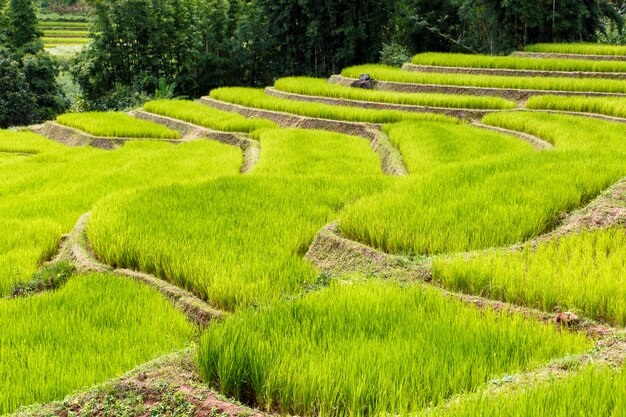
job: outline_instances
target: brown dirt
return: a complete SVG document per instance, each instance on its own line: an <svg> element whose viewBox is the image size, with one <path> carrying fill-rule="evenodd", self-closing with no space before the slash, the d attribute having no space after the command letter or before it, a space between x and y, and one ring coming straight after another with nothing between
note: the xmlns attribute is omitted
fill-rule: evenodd
<svg viewBox="0 0 626 417"><path fill-rule="evenodd" d="M407 63L403 65L402 69L406 71L434 73L474 74L485 75L511 76L540 77L554 77L577 78L625 79L626 79L626 73L604 72L559 71L531 70L506 69L494 68L447 67L445 66L421 65Z"/></svg>
<svg viewBox="0 0 626 417"><path fill-rule="evenodd" d="M534 95L552 95L575 96L604 97L626 97L626 94L591 92L578 92L539 90L507 89L457 86L395 82L381 81L376 81L375 88L381 90L415 93L439 93L448 94L471 95L503 97L518 102L522 102ZM330 83L338 84L346 86L351 86L355 79L344 77L340 75L332 75L329 80Z"/></svg>
<svg viewBox="0 0 626 417"><path fill-rule="evenodd" d="M265 89L266 94L276 97L308 102L314 102L339 106L348 106L368 109L387 110L395 110L411 112L424 113L440 114L467 120L481 119L484 115L495 112L504 111L496 109L466 109L448 108L395 104L366 101L345 99L341 98L339 99L326 97L302 95L293 93L284 92L271 87Z"/></svg>
<svg viewBox="0 0 626 417"><path fill-rule="evenodd" d="M136 138L123 138L101 137L94 136L78 130L49 121L41 125L32 126L30 131L45 136L52 140L62 143L69 146L90 146L98 148L110 150L122 146L125 142L133 140L156 141L165 142L175 144L180 143L180 140L162 139Z"/></svg>
<svg viewBox="0 0 626 417"><path fill-rule="evenodd" d="M547 150L554 149L554 146L548 142L538 137L528 134L513 130L506 129L493 126L486 125L479 122L473 122L472 125L480 128L494 131L514 136L523 140L529 143L537 150Z"/></svg>
<svg viewBox="0 0 626 417"><path fill-rule="evenodd" d="M207 97L202 97L201 102L209 106L222 110L238 113L251 118L265 118L275 122L284 128L316 129L363 137L369 140L372 148L379 156L381 160L381 169L385 174L395 176L406 175L406 169L399 151L393 147L386 136L381 130L381 125L377 124L340 121L314 118L273 111L252 108L220 101Z"/></svg>
<svg viewBox="0 0 626 417"><path fill-rule="evenodd" d="M225 398L208 387L202 382L194 360L195 351L191 349L170 355L141 366L121 377L109 381L85 392L74 394L61 401L25 408L15 413L14 417L81 416L97 416L108 417L164 415L170 415L182 417L263 417L268 415L258 410L247 407Z"/></svg>
<svg viewBox="0 0 626 417"><path fill-rule="evenodd" d="M626 56L597 55L570 54L560 53L545 53L523 52L518 51L510 55L520 57L541 58L564 59L593 60L600 61L626 61Z"/></svg>

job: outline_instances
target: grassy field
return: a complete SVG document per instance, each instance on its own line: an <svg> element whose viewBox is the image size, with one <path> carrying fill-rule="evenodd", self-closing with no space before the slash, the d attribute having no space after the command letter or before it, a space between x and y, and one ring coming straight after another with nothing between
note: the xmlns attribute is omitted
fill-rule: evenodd
<svg viewBox="0 0 626 417"><path fill-rule="evenodd" d="M396 68L383 65L361 65L343 69L342 76L359 79L360 74L368 73L376 80L385 81L421 84L429 84L463 86L486 88L562 91L583 92L626 93L626 80L613 80L582 78L536 77L524 77L463 74L428 73L405 71Z"/></svg>
<svg viewBox="0 0 626 417"><path fill-rule="evenodd" d="M513 112L492 114L484 118L486 123L534 134L556 145L556 151L531 152L529 147L513 146L502 152L486 153L478 158L459 150L456 164L449 159L456 154L441 153L423 157L432 148L453 148L469 138L464 125L423 127L418 135L405 127L389 130L392 141L402 149L412 149L404 155L412 175L382 193L358 201L346 208L340 215L340 226L343 233L352 238L388 252L406 254L431 254L471 251L521 242L552 229L561 215L585 203L626 174L623 145L626 135L620 125L602 121L559 115ZM492 133L474 131L475 146L490 149ZM589 132L583 137L576 132ZM443 164L446 169L436 169Z"/></svg>
<svg viewBox="0 0 626 417"><path fill-rule="evenodd" d="M553 110L577 112L592 113L616 117L626 118L626 98L604 97L574 97L548 96L538 96L530 97L525 106L530 109L547 110Z"/></svg>
<svg viewBox="0 0 626 417"><path fill-rule="evenodd" d="M110 137L146 138L179 139L180 135L178 132L152 122L147 121L134 118L124 113L118 112L87 112L83 113L68 113L57 116L57 123L84 131L95 136Z"/></svg>
<svg viewBox="0 0 626 417"><path fill-rule="evenodd" d="M626 370L616 370L607 366L588 366L572 375L562 379L536 384L526 389L510 390L504 390L497 394L488 392L455 402L448 407L441 407L418 414L419 417L442 417L446 416L463 417L484 417L497 415L504 417L567 417L571 416L590 417L600 416L623 417L626 409Z"/></svg>
<svg viewBox="0 0 626 417"><path fill-rule="evenodd" d="M422 53L414 56L411 61L413 64L452 67L501 69L524 70L557 71L606 72L626 72L626 62L614 61L602 61L566 59L556 59L552 58L540 59L521 57L480 55L466 54L434 53Z"/></svg>
<svg viewBox="0 0 626 417"><path fill-rule="evenodd" d="M554 53L592 55L626 55L626 46L622 45L599 44L587 43L558 43L554 44L539 44L527 45L524 49L525 52Z"/></svg>
<svg viewBox="0 0 626 417"><path fill-rule="evenodd" d="M626 235L624 229L610 229L600 231L582 233L543 243L536 249L526 246L522 252L496 252L468 260L461 258L439 259L434 264L434 277L447 288L538 308L552 312L557 307L563 310L579 312L588 317L626 326L626 283L623 279L626 275Z"/></svg>
<svg viewBox="0 0 626 417"><path fill-rule="evenodd" d="M51 255L56 249L62 234L70 231L79 217L90 209L95 202L110 193L136 190L157 185L195 182L226 174L237 174L241 165L241 149L209 141L198 141L174 146L166 143L146 142L130 142L116 151L105 151L87 147L69 148L31 133L0 131L0 148L19 152L28 151L36 154L31 156L17 158L13 156L0 160L0 212L4 213L0 220L0 228L6 231L0 241L0 295L7 295L16 282L29 279L40 263Z"/></svg>
<svg viewBox="0 0 626 417"><path fill-rule="evenodd" d="M281 130L263 132L259 137L262 151L260 164L251 174L244 177L222 178L194 186L162 188L136 195L129 199L124 196L108 199L95 206L88 228L88 235L97 254L108 263L154 273L178 285L189 289L218 307L230 310L243 306L266 304L289 294L299 293L303 286L315 284L320 272L302 258L319 229L335 218L344 205L366 195L380 191L389 179L383 178L378 158L363 138L313 131ZM123 235L118 230L128 230ZM285 162L284 157L294 158Z"/></svg>
<svg viewBox="0 0 626 417"><path fill-rule="evenodd" d="M437 404L456 393L472 391L493 377L509 372L525 369L562 355L590 348L583 335L574 335L515 316L508 316L488 310L480 311L444 297L435 290L419 285L406 287L380 282L336 285L290 302L279 302L261 311L249 310L209 328L199 345L199 363L203 377L228 395L243 399L266 410L293 415L333 415L337 416L406 415L432 403Z"/></svg>
<svg viewBox="0 0 626 417"><path fill-rule="evenodd" d="M140 364L172 351L183 348L193 338L193 331L181 312L177 311L159 294L144 285L111 275L74 276L61 290L34 297L0 300L0 357L0 414L11 412L21 405L60 399L73 391L121 374Z"/></svg>
<svg viewBox="0 0 626 417"><path fill-rule="evenodd" d="M290 100L266 95L263 90L250 88L236 87L231 87L211 90L210 97L218 100L253 108L289 113L302 116L324 119L374 123L392 123L404 120L426 120L455 122L456 119L440 115L404 112L391 110L374 110L343 106L336 106L324 104Z"/></svg>
<svg viewBox="0 0 626 417"><path fill-rule="evenodd" d="M290 77L276 80L274 87L281 91L305 95L377 102L395 104L449 108L486 109L511 109L516 107L516 102L497 97L485 97L461 95L439 94L402 93L387 91L359 89L331 84L323 79L304 77Z"/></svg>
<svg viewBox="0 0 626 417"><path fill-rule="evenodd" d="M183 100L156 100L144 103L143 108L148 112L185 121L194 124L218 131L239 132L249 133L257 129L274 128L279 127L274 123L265 119L249 119L239 114L227 112L212 108L199 103Z"/></svg>
<svg viewBox="0 0 626 417"><path fill-rule="evenodd" d="M70 45L78 46L85 45L90 41L88 28L90 23L83 21L68 22L62 21L39 21L38 28L43 34L41 40L46 48L52 48L61 45L72 46Z"/></svg>

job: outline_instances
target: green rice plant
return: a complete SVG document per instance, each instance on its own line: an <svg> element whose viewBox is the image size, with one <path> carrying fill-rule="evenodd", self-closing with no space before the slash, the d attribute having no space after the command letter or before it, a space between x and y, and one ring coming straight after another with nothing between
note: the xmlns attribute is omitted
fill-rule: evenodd
<svg viewBox="0 0 626 417"><path fill-rule="evenodd" d="M311 117L324 119L374 123L392 123L404 120L424 120L456 122L456 119L440 115L421 113L413 113L390 110L373 110L344 106L340 106L291 100L266 95L262 89L258 89L238 87L228 87L211 90L210 97L215 99L248 107L294 114L307 117Z"/></svg>
<svg viewBox="0 0 626 417"><path fill-rule="evenodd" d="M416 93L403 93L388 91L357 89L339 85L329 84L327 80L307 77L290 77L277 80L274 86L278 90L296 94L367 101L396 104L450 108L485 109L512 109L516 107L516 102L497 97L484 97L463 95Z"/></svg>
<svg viewBox="0 0 626 417"><path fill-rule="evenodd" d="M287 175L305 176L320 175L332 177L349 176L370 176L380 171L380 160L370 149L369 141L364 138L320 130L283 129L279 130L266 130L252 136L261 142L261 159L255 170L255 174L288 176Z"/></svg>
<svg viewBox="0 0 626 417"><path fill-rule="evenodd" d="M462 74L433 73L404 71L394 67L370 64L350 67L343 70L341 75L351 78L359 78L360 74L369 73L375 80L384 81L423 84L448 85L487 88L538 90L545 90L583 92L626 93L626 80L613 80L586 78L544 77L526 77Z"/></svg>
<svg viewBox="0 0 626 417"><path fill-rule="evenodd" d="M87 29L90 23L86 22L74 21L73 22L59 21L41 21L38 23L38 27L43 30L49 28L76 28Z"/></svg>
<svg viewBox="0 0 626 417"><path fill-rule="evenodd" d="M243 132L248 133L258 129L273 128L279 127L274 122L264 119L249 119L237 113L232 113L212 108L199 103L183 100L156 100L147 102L143 106L144 110L156 114L181 120L211 129L220 131L239 132Z"/></svg>
<svg viewBox="0 0 626 417"><path fill-rule="evenodd" d="M42 43L47 45L51 44L60 45L83 45L88 43L92 40L90 38L80 37L49 37L45 36L40 38Z"/></svg>
<svg viewBox="0 0 626 417"><path fill-rule="evenodd" d="M81 130L96 136L111 137L148 138L179 139L180 133L152 122L147 121L134 118L124 113L118 112L87 112L85 113L68 113L57 116L57 122L63 125Z"/></svg>
<svg viewBox="0 0 626 417"><path fill-rule="evenodd" d="M536 135L555 144L557 150L532 153L527 147L516 146L498 153L494 133L474 136L475 145L463 145L458 152L429 154L433 148L452 148L470 140L463 126L415 126L414 130L408 125L388 128L391 140L407 153L405 157L412 175L399 181L392 187L379 194L362 199L344 209L340 215L340 229L346 236L392 253L415 254L436 254L468 251L508 245L527 240L554 228L562 214L581 206L626 174L624 159L626 134L619 124L597 120L550 114L512 112L485 116L484 122ZM485 155L475 157L481 146L488 150ZM456 164L448 158L458 156ZM500 146L505 146L505 139L500 139Z"/></svg>
<svg viewBox="0 0 626 417"><path fill-rule="evenodd" d="M563 237L542 243L536 249L528 245L520 252L500 251L469 259L461 257L437 259L433 265L434 278L447 288L487 296L491 298L552 311L557 307L565 310L578 311L586 316L626 326L626 234L624 229L608 229Z"/></svg>
<svg viewBox="0 0 626 417"><path fill-rule="evenodd" d="M528 45L524 48L524 52L554 53L569 54L596 55L626 55L626 45L597 44L591 43L562 43L544 44L536 44Z"/></svg>
<svg viewBox="0 0 626 417"><path fill-rule="evenodd" d="M572 416L589 417L602 416L623 417L626 409L626 369L617 370L607 366L588 366L569 377L534 384L524 389L504 390L494 394L488 390L481 394L469 396L440 407L417 414L421 417L442 417L446 416L463 417L481 417L491 416L514 417L568 417Z"/></svg>
<svg viewBox="0 0 626 417"><path fill-rule="evenodd" d="M530 109L567 111L576 112L593 113L616 117L626 118L626 98L606 97L574 97L552 96L536 96L530 97L525 106Z"/></svg>
<svg viewBox="0 0 626 417"><path fill-rule="evenodd" d="M492 378L505 373L528 369L553 358L587 349L591 346L583 335L557 331L554 327L528 320L521 316L486 310L482 311L445 297L435 289L421 285L405 286L377 281L346 285L333 284L328 288L288 302L278 302L260 311L250 309L211 326L201 339L197 356L202 377L226 394L268 411L291 415L330 415L339 416L402 415L413 413L430 404L438 404L456 393L473 391Z"/></svg>
<svg viewBox="0 0 626 417"><path fill-rule="evenodd" d="M55 29L54 29L43 29L44 37L51 38L57 38L61 37L66 38L75 38L82 37L86 38L89 33L88 31L80 30Z"/></svg>
<svg viewBox="0 0 626 417"><path fill-rule="evenodd" d="M161 142L145 141L133 141L114 151L107 151L86 147L70 148L29 132L13 132L0 130L0 149L29 150L35 152L31 156L0 159L0 228L3 232L0 242L0 296L9 294L14 284L20 281L28 281L41 262L49 258L56 251L61 235L70 231L80 216L89 210L96 201L109 194L122 191L133 192L149 187L203 181L221 175L236 175L239 171L242 160L240 149L212 141L197 141L175 145Z"/></svg>
<svg viewBox="0 0 626 417"><path fill-rule="evenodd" d="M0 300L0 357L0 414L12 412L22 405L60 400L73 391L119 375L146 361L184 347L193 338L193 329L181 312L177 311L156 291L144 285L113 275L88 275L72 277L60 290L33 297Z"/></svg>
<svg viewBox="0 0 626 417"><path fill-rule="evenodd" d="M541 59L522 57L481 55L450 53L422 53L414 56L411 62L418 65L426 65L450 67L477 68L503 69L522 70L555 71L606 72L626 72L626 61L608 61L563 59L549 58Z"/></svg>

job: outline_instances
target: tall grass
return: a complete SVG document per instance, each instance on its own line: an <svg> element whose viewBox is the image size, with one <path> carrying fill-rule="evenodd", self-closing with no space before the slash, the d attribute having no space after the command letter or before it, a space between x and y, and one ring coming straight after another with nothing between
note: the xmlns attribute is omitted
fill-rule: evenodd
<svg viewBox="0 0 626 417"><path fill-rule="evenodd" d="M142 363L173 350L182 348L192 339L193 331L183 314L173 309L169 303L153 290L141 284L111 275L74 276L61 290L33 297L0 301L0 394L0 414L9 413L24 405L61 399L73 391L121 374Z"/></svg>
<svg viewBox="0 0 626 417"><path fill-rule="evenodd" d="M346 208L340 215L341 230L347 236L392 253L429 254L460 252L507 245L526 240L553 228L562 214L580 206L626 174L624 155L626 134L619 124L560 115L512 112L501 114L491 114L484 118L485 122L537 135L555 144L557 150L531 153L527 147L514 146L500 153L488 151L493 145L487 143L494 134L490 133L481 140L475 137L477 149L466 154L459 151L456 165L443 153L435 154L430 158L421 156L434 147L453 148L469 140L464 126L416 126L413 133L408 125L389 130L392 140L402 149L412 149L405 157L412 175L382 193L358 201ZM481 146L488 150L479 158L474 156ZM468 143L460 149L473 149Z"/></svg>
<svg viewBox="0 0 626 417"><path fill-rule="evenodd" d="M212 90L209 96L215 99L252 108L289 113L297 115L324 119L374 123L391 123L406 120L456 121L456 119L440 115L406 112L390 110L374 110L343 106L339 106L291 100L265 95L263 90L250 88L236 87L227 87Z"/></svg>
<svg viewBox="0 0 626 417"><path fill-rule="evenodd" d="M360 74L368 73L376 80L409 83L463 86L487 88L564 91L585 92L626 93L626 80L614 80L582 78L548 77L524 77L463 74L428 73L404 71L397 68L383 65L361 65L344 69L341 75L351 78L359 78Z"/></svg>
<svg viewBox="0 0 626 417"><path fill-rule="evenodd" d="M620 45L585 43L556 43L554 44L539 44L527 45L524 49L525 52L554 53L593 55L626 55L626 46Z"/></svg>
<svg viewBox="0 0 626 417"><path fill-rule="evenodd" d="M378 102L395 104L449 108L486 109L511 109L516 107L516 102L497 97L486 97L462 95L417 93L403 93L388 91L357 89L339 85L329 84L326 80L306 77L291 77L278 79L275 83L275 88L281 91L305 95Z"/></svg>
<svg viewBox="0 0 626 417"><path fill-rule="evenodd" d="M63 125L81 130L96 136L113 137L149 138L179 139L180 135L178 132L152 122L147 121L134 118L124 113L116 112L87 112L85 113L68 113L57 116L57 122Z"/></svg>
<svg viewBox="0 0 626 417"><path fill-rule="evenodd" d="M270 128L275 128L278 126L271 121L264 119L249 119L239 114L219 110L192 101L176 100L157 100L145 103L143 107L146 111L160 115L174 118L219 131L240 132L248 133L257 129Z"/></svg>
<svg viewBox="0 0 626 417"><path fill-rule="evenodd" d="M517 417L568 417L572 416L587 417L604 416L623 417L626 409L626 369L616 370L607 366L588 366L572 375L565 378L534 384L524 389L504 390L496 394L489 392L460 399L445 407L441 407L419 414L420 417L432 416L479 417L488 416Z"/></svg>
<svg viewBox="0 0 626 417"><path fill-rule="evenodd" d="M201 340L199 348L199 365L203 378L219 388L224 393L267 410L284 414L310 416L317 415L352 416L403 414L414 412L432 403L437 404L456 393L472 391L491 378L509 372L528 369L552 358L586 349L590 346L583 336L556 331L553 327L491 310L480 311L445 297L433 289L419 285L405 287L377 281L350 285L336 285L290 302L279 302L262 311L248 310L211 327Z"/></svg>
<svg viewBox="0 0 626 417"><path fill-rule="evenodd" d="M567 111L578 112L593 113L616 117L626 118L626 98L604 97L573 97L551 96L536 96L530 97L525 106L530 109Z"/></svg>
<svg viewBox="0 0 626 417"><path fill-rule="evenodd" d="M106 195L120 191L139 190L151 186L195 182L226 174L237 174L241 165L241 153L239 149L211 141L198 141L176 145L154 142L130 142L115 151L105 151L88 147L70 148L31 133L0 131L0 148L22 151L29 150L37 153L24 159L13 156L8 160L0 160L0 228L3 232L0 241L0 296L9 293L13 284L21 280L28 280L39 264L55 251L62 234L69 232L81 215L90 210L93 204Z"/></svg>
<svg viewBox="0 0 626 417"><path fill-rule="evenodd" d="M468 260L463 258L439 259L433 264L434 277L448 288L476 294L481 294L492 298L552 311L556 307L582 313L586 316L626 326L626 232L622 229L609 229L564 237L543 243L536 250L526 246L522 252L495 252Z"/></svg>
<svg viewBox="0 0 626 417"><path fill-rule="evenodd" d="M319 130L282 129L280 130L266 130L253 136L261 142L261 158L254 172L260 175L286 175L309 176L320 175L332 177L348 176L353 177L374 175L380 171L380 159L371 151L369 141L363 138Z"/></svg>
<svg viewBox="0 0 626 417"><path fill-rule="evenodd" d="M540 59L521 57L480 55L443 53L423 53L413 56L411 63L421 65L429 65L450 67L483 68L525 70L556 71L609 72L626 72L626 62L614 61L577 60L573 59L558 59L552 58Z"/></svg>

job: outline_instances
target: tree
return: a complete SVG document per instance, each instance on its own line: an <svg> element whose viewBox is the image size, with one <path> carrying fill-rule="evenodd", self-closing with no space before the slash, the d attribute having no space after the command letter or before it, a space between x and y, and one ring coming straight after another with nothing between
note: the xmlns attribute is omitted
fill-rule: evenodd
<svg viewBox="0 0 626 417"><path fill-rule="evenodd" d="M16 125L25 125L33 122L33 114L36 109L36 98L33 92L31 91L24 75L20 69L20 63L12 58L8 52L4 51L0 51L0 128L4 128Z"/></svg>
<svg viewBox="0 0 626 417"><path fill-rule="evenodd" d="M37 28L37 18L34 7L33 0L9 0L5 21L6 25L6 32L5 30L6 41L10 48L17 50L23 50L29 52L36 52L40 47L39 37L40 33Z"/></svg>

